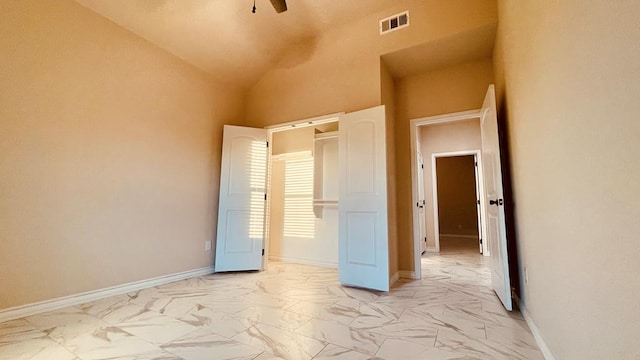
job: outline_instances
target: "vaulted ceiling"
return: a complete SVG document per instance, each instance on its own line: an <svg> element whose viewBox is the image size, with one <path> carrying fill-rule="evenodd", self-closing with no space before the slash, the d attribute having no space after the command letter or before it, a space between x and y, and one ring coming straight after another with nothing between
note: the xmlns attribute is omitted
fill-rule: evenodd
<svg viewBox="0 0 640 360"><path fill-rule="evenodd" d="M224 82L232 82L245 87L251 85L276 61L288 45L312 38L334 26L339 26L356 18L380 11L394 4L398 0L372 0L362 1L340 0L288 0L288 11L277 14L268 0L256 0L257 12L252 14L253 0L76 0L81 4L207 72Z"/></svg>
<svg viewBox="0 0 640 360"><path fill-rule="evenodd" d="M203 70L219 81L244 88L248 88L255 84L266 71L277 63L289 48L310 40L331 29L347 25L355 20L377 13L392 15L398 11L399 0L288 0L288 11L277 14L268 0L256 0L257 12L252 14L253 0L75 0L79 3ZM394 53L383 57L394 75L403 76L450 63L490 56L493 48L496 23L484 27ZM417 0L410 0L405 2L422 3Z"/></svg>

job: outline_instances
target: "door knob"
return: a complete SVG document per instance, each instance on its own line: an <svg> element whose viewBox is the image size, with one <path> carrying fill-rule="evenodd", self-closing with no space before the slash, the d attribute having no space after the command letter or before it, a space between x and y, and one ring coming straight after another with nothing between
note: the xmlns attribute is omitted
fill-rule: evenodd
<svg viewBox="0 0 640 360"><path fill-rule="evenodd" d="M498 199L494 200L492 199L489 201L490 205L494 205L498 206L503 205L503 199Z"/></svg>

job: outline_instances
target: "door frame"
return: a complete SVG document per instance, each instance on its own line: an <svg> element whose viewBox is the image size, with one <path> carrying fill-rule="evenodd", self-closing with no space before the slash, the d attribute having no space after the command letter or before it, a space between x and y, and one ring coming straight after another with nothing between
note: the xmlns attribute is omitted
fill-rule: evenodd
<svg viewBox="0 0 640 360"><path fill-rule="evenodd" d="M418 171L417 176L417 187L418 195L422 192L422 197L418 196L418 202L417 200L416 205L420 210L420 202L422 201L422 208L424 211L425 216L417 215L423 219L418 221L418 235L420 239L420 253L422 254L427 251L426 242L427 238L426 237L427 224L426 223L426 193L424 185L424 171ZM420 150L416 150L416 160L421 156L422 162L421 167L416 167L419 169L424 169L424 157ZM424 233L422 233L422 225L424 225ZM419 181L421 177L420 174L422 174L422 181ZM421 214L419 209L417 214ZM417 166L420 164L415 164ZM417 155L421 155L419 157Z"/></svg>
<svg viewBox="0 0 640 360"><path fill-rule="evenodd" d="M477 163L477 172L474 168L475 174L474 176L476 185L476 191L484 190L484 185L482 175L482 169L481 152L480 148L475 150L471 150L450 152L433 153L431 157L432 167L432 182L434 230L435 252L440 252L439 216L438 211L438 198L437 175L436 162L437 158L464 156L468 156L473 155L476 163ZM484 224L482 223L483 215L482 217L483 200L481 195L477 192L476 196L480 201L480 207L476 206L476 211L480 213L481 224L479 224L479 238L483 239L482 247L482 254L488 257L489 253L486 247L486 241L484 241L483 234Z"/></svg>
<svg viewBox="0 0 640 360"><path fill-rule="evenodd" d="M270 250L270 217L271 205L272 165L273 157L272 153L273 145L273 133L280 132L300 128L315 126L328 123L339 122L340 117L346 113L344 111L330 114L288 122L270 125L264 127L267 131L267 142L268 144L267 159L266 189L267 197L265 207L264 230L264 247L265 253L263 257L262 270L266 269L269 260Z"/></svg>
<svg viewBox="0 0 640 360"><path fill-rule="evenodd" d="M417 143L419 138L418 131L421 126L450 123L467 120L477 119L481 119L481 109L472 110L445 114L433 116L418 118L410 120L411 170L412 193L412 213L413 227L412 232L414 243L414 271L411 277L415 279L421 279L421 258L418 216L419 216L417 207L413 205L417 203L418 199L417 180ZM486 239L485 233L486 225L483 216L482 232L483 230L482 238ZM484 210L484 200L481 196L481 206ZM479 164L481 164L481 155L479 158ZM490 255L487 251L486 255Z"/></svg>

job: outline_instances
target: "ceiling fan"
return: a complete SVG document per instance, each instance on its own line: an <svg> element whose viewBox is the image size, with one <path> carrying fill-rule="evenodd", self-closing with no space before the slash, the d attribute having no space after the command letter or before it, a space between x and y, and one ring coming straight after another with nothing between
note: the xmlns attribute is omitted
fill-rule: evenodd
<svg viewBox="0 0 640 360"><path fill-rule="evenodd" d="M281 13L288 10L287 9L286 0L270 0L272 5L276 11L277 13Z"/></svg>
<svg viewBox="0 0 640 360"><path fill-rule="evenodd" d="M271 3L277 13L281 13L287 11L287 9L286 0L270 0ZM256 13L256 11L255 0L254 0L254 4L253 6L252 13Z"/></svg>

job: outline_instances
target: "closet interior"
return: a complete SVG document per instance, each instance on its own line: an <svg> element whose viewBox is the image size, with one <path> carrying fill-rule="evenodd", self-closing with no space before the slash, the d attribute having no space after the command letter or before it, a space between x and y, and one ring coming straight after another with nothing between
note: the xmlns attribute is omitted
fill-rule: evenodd
<svg viewBox="0 0 640 360"><path fill-rule="evenodd" d="M288 130L274 131L272 135L272 143L269 216L269 259L297 263L337 267L338 261L338 201L339 187L338 164L338 121L314 126L299 127Z"/></svg>

